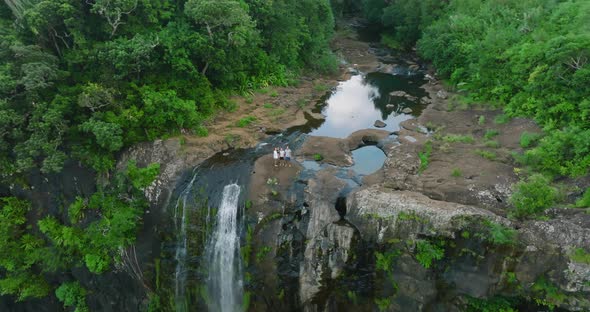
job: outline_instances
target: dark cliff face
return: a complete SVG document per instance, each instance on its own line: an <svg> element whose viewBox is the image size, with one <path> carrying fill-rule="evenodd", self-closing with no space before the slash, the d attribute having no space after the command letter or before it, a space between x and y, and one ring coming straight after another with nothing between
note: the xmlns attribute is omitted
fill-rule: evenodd
<svg viewBox="0 0 590 312"><path fill-rule="evenodd" d="M89 198L96 190L96 178L95 173L81 166L76 162L67 162L60 173L46 175L39 172L30 173L27 183L27 187L15 186L12 192L16 196L29 200L34 208L28 215L29 222L36 223L40 216L49 214L59 219L67 219L67 207L79 196ZM90 273L84 266L68 272L54 274L47 277L56 284L74 279L79 280L83 286L92 291L87 297L89 309L93 311L138 311L144 305L145 289L126 272L118 270L100 275ZM0 297L0 311L41 311L63 311L63 306L55 296L51 295L46 298L21 302L14 302L14 298L7 296ZM146 246L137 253L145 256L142 260L148 258L151 254L152 246ZM140 234L139 245L143 242Z"/></svg>
<svg viewBox="0 0 590 312"><path fill-rule="evenodd" d="M376 306L388 311L462 311L485 300L507 300L521 311L536 311L544 306L556 306L558 311L575 311L588 309L590 305L588 288L589 270L587 264L577 263L569 258L567 246L589 247L590 229L579 225L588 223L590 216L583 213L572 216L559 216L553 220L516 224L479 208L431 200L421 194L376 188L362 189L349 195L346 215L341 218L335 208L338 181L325 172L310 180L307 190L306 205L292 211L302 212L306 222L294 223L288 213L273 228L275 240L266 238L264 244L255 246L253 252L269 246L278 270L267 270L272 264L255 262L250 268L254 273L252 311L265 311L277 306L275 302L289 302L288 309L300 311L373 311ZM258 293L270 280L290 292ZM299 272L294 265L284 266L287 258L300 262ZM543 237L551 233L551 238Z"/></svg>

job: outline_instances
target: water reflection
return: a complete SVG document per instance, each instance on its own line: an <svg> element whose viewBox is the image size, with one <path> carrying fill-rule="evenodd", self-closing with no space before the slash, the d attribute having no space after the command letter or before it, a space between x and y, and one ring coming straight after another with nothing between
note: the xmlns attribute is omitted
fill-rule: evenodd
<svg viewBox="0 0 590 312"><path fill-rule="evenodd" d="M377 72L364 75L353 76L348 80L340 83L337 88L327 100L323 112L327 119L320 125L314 125L314 129L308 134L318 136L326 136L343 138L360 129L375 128L373 124L377 120L383 120L387 125L384 129L390 131L399 130L399 123L420 114L425 105L421 104L419 99L427 94L420 86L425 82L421 76L399 76ZM390 96L391 91L403 91L409 95L408 97ZM411 108L413 113L402 113L403 108Z"/></svg>

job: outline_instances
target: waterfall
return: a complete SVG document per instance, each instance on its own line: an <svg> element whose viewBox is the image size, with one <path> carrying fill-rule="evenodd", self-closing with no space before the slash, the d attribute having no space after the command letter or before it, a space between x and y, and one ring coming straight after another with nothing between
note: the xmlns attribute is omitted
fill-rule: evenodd
<svg viewBox="0 0 590 312"><path fill-rule="evenodd" d="M231 184L224 187L221 204L217 213L215 228L209 241L208 251L209 267L209 278L208 276L210 298L209 307L210 311L232 312L241 310L243 292L239 238L238 207L239 196L241 189L237 184Z"/></svg>
<svg viewBox="0 0 590 312"><path fill-rule="evenodd" d="M187 251L187 222L186 217L188 208L187 207L187 200L191 192L192 187L198 174L195 172L190 182L181 193L176 203L174 214L174 219L175 229L178 236L178 242L176 246L175 257L176 262L175 277L175 298L177 309L182 309L184 305L185 288L187 275L187 265L186 261Z"/></svg>

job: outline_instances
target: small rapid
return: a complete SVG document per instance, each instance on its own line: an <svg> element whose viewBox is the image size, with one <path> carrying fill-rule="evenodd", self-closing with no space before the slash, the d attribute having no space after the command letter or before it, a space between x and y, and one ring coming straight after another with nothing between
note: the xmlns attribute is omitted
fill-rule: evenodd
<svg viewBox="0 0 590 312"><path fill-rule="evenodd" d="M223 190L222 199L217 214L215 227L208 244L207 250L208 254L208 283L210 298L209 307L210 311L232 312L239 311L242 304L243 295L242 266L240 254L240 244L239 242L240 226L238 218L240 186L236 184L225 185Z"/></svg>

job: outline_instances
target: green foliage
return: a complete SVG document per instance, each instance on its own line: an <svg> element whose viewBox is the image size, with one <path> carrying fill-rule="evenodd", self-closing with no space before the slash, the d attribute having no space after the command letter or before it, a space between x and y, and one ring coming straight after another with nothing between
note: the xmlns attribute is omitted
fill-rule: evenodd
<svg viewBox="0 0 590 312"><path fill-rule="evenodd" d="M527 165L538 171L558 175L581 176L587 174L590 163L590 129L584 129L577 127L571 127L560 130L554 130L549 132L542 138L538 142L538 146L525 152L522 161Z"/></svg>
<svg viewBox="0 0 590 312"><path fill-rule="evenodd" d="M425 268L430 268L433 262L433 261L442 259L444 256L444 247L443 249L444 244L440 242L433 243L429 241L425 240L420 240L416 242L417 249L416 258L421 265Z"/></svg>
<svg viewBox="0 0 590 312"><path fill-rule="evenodd" d="M520 141L520 146L523 148L527 148L531 147L538 142L538 140L542 138L542 135L538 133L534 133L524 132L521 134Z"/></svg>
<svg viewBox="0 0 590 312"><path fill-rule="evenodd" d="M13 15L3 5L0 60L0 170L6 176L25 175L36 167L44 173L59 172L67 159L72 157L104 175L114 168L116 152L135 143L192 130L201 137L208 134L202 123L219 109L235 110L235 104L228 97L234 90L245 91L272 85L288 85L302 68L327 72L336 68L337 63L328 46L335 25L329 0L281 1L277 2L192 0L181 3L166 1L106 0L81 2L44 0L8 2Z"/></svg>
<svg viewBox="0 0 590 312"><path fill-rule="evenodd" d="M504 114L499 114L501 115L497 115L494 119L494 123L498 125L505 124L509 122L510 121L510 117L508 115Z"/></svg>
<svg viewBox="0 0 590 312"><path fill-rule="evenodd" d="M415 211L410 211L412 212L408 213L401 211L398 215L398 220L403 221L415 221L421 223L425 223L428 221L424 219L425 218L419 216Z"/></svg>
<svg viewBox="0 0 590 312"><path fill-rule="evenodd" d="M262 106L266 109L270 109L274 108L274 105L271 103L266 103Z"/></svg>
<svg viewBox="0 0 590 312"><path fill-rule="evenodd" d="M85 312L89 311L86 302L86 297L87 291L81 286L79 282L68 282L60 285L55 291L56 297L63 303L64 307L74 307L76 312Z"/></svg>
<svg viewBox="0 0 590 312"><path fill-rule="evenodd" d="M528 180L518 182L514 187L514 191L510 199L510 203L514 206L509 215L509 216L520 219L543 212L547 208L554 204L557 194L557 190L550 185L550 180L546 177L540 174L536 174L526 179Z"/></svg>
<svg viewBox="0 0 590 312"><path fill-rule="evenodd" d="M429 141L427 141L424 146L424 150L418 153L419 158L420 160L420 164L418 172L420 173L427 169L427 168L429 164L429 160L432 150L432 143Z"/></svg>
<svg viewBox="0 0 590 312"><path fill-rule="evenodd" d="M516 245L517 231L500 224L486 220L483 225L487 228L487 233L484 234L484 239L495 245Z"/></svg>
<svg viewBox="0 0 590 312"><path fill-rule="evenodd" d="M482 157L492 161L496 159L497 155L493 152L485 150L476 149L475 151L474 149L474 153Z"/></svg>
<svg viewBox="0 0 590 312"><path fill-rule="evenodd" d="M257 251L256 256L256 262L259 263L266 257L266 255L272 251L272 247L268 246L264 246L259 250Z"/></svg>
<svg viewBox="0 0 590 312"><path fill-rule="evenodd" d="M487 141L484 143L486 147L493 148L498 148L500 147L500 143L497 141L496 141L490 140L492 141Z"/></svg>
<svg viewBox="0 0 590 312"><path fill-rule="evenodd" d="M484 137L486 140L490 140L496 136L499 135L499 131L495 129L491 129L487 130L484 136Z"/></svg>
<svg viewBox="0 0 590 312"><path fill-rule="evenodd" d="M587 264L590 264L590 253L586 252L583 248L576 248L569 255L571 259L575 262Z"/></svg>
<svg viewBox="0 0 590 312"><path fill-rule="evenodd" d="M391 298L387 297L385 298L375 298L374 301L379 311L388 311L390 306L391 306Z"/></svg>
<svg viewBox="0 0 590 312"><path fill-rule="evenodd" d="M458 168L454 168L452 171L451 176L454 177L461 177L462 175L462 171Z"/></svg>
<svg viewBox="0 0 590 312"><path fill-rule="evenodd" d="M236 126L241 128L246 127L253 123L257 119L253 116L247 116L237 121Z"/></svg>
<svg viewBox="0 0 590 312"><path fill-rule="evenodd" d="M486 120L485 116L481 115L480 117L479 115L478 121L478 125L484 125L486 121Z"/></svg>
<svg viewBox="0 0 590 312"><path fill-rule="evenodd" d="M562 304L567 299L567 295L561 292L559 288L553 284L544 277L540 277L533 285L531 288L535 293L534 299L536 303L542 305L547 306L551 309L558 305Z"/></svg>
<svg viewBox="0 0 590 312"><path fill-rule="evenodd" d="M243 262L245 267L248 267L252 250L252 243L254 230L251 226L247 226L246 231L245 242L244 246L241 246L240 251Z"/></svg>
<svg viewBox="0 0 590 312"><path fill-rule="evenodd" d="M323 160L324 158L321 154L317 153L313 155L313 159L318 162Z"/></svg>
<svg viewBox="0 0 590 312"><path fill-rule="evenodd" d="M148 306L148 312L157 312L162 311L162 306L161 299L159 295L154 293L149 293L151 294L148 294L149 301Z"/></svg>
<svg viewBox="0 0 590 312"><path fill-rule="evenodd" d="M152 184L152 183L160 173L160 164L156 163L153 163L144 168L137 168L135 161L130 161L127 166L125 174L133 186L137 189L142 190Z"/></svg>
<svg viewBox="0 0 590 312"><path fill-rule="evenodd" d="M384 253L383 253L376 251L375 253L376 265L375 263L376 270L380 270L387 273L391 273L393 268L394 261L401 255L401 251L397 250L388 250Z"/></svg>
<svg viewBox="0 0 590 312"><path fill-rule="evenodd" d="M582 197L577 201L576 202L576 207L581 208L583 208L590 207L590 188L587 188Z"/></svg>
<svg viewBox="0 0 590 312"><path fill-rule="evenodd" d="M483 299L472 297L467 297L466 312L516 312L515 303L513 299L499 296L498 296L487 299Z"/></svg>
<svg viewBox="0 0 590 312"><path fill-rule="evenodd" d="M590 30L585 26L589 18L590 4L586 1L544 1L540 0L520 1L474 1L450 0L446 9L438 12L439 18L424 29L423 35L418 44L418 52L433 63L439 73L450 79L451 84L459 86L474 100L493 103L504 108L504 114L495 118L496 124L507 123L511 117L521 116L533 118L544 130L547 135L539 140L539 146L525 153L527 163L535 170L559 175L582 176L587 174L590 166L589 149L590 102L587 96L590 92L588 59L590 55ZM530 147L536 138L525 137L522 141L524 147Z"/></svg>
<svg viewBox="0 0 590 312"><path fill-rule="evenodd" d="M447 135L442 138L444 142L451 143L456 143L458 142L463 143L470 144L475 142L474 138L470 135L458 135L450 134L448 135Z"/></svg>
<svg viewBox="0 0 590 312"><path fill-rule="evenodd" d="M0 199L0 268L4 271L0 280L0 293L3 295L14 295L19 302L31 298L41 298L46 296L50 290L50 286L44 278L36 268L36 266L43 266L48 260L46 250L46 244L44 240L36 235L32 231L28 230L26 225L27 215L31 208L29 202L13 197L4 197Z"/></svg>

